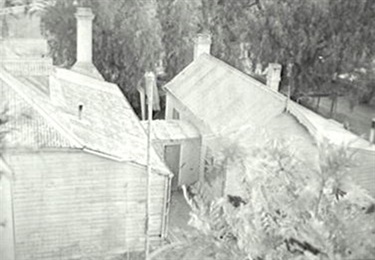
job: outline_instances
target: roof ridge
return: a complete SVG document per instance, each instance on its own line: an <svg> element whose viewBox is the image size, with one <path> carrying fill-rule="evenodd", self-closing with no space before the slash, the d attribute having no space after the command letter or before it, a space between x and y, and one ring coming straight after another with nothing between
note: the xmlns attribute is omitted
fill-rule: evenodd
<svg viewBox="0 0 375 260"><path fill-rule="evenodd" d="M193 61L187 66L173 79L164 86L172 95L174 95L173 88L168 88L175 83L175 79L181 75L185 74L190 68L196 65L199 61L206 60L212 62L220 66L223 66L236 76L241 78L250 83L251 87L259 89L263 92L268 94L280 101L285 101L285 109L291 114L298 119L299 123L308 129L308 132L315 138L319 138L319 136L329 138L329 132L319 127L319 124L304 114L307 111L312 114L320 120L325 124L333 126L333 125L338 123L336 120L330 121L320 115L309 109L298 104L292 100L288 100L286 96L269 88L263 83L259 81L251 76L232 66L224 61L209 54L201 54L197 59ZM342 127L335 125L336 129L341 129L342 133L346 135L348 139L355 139L364 143L358 145L358 141L354 146L359 149L372 150L375 148L370 145L365 147L365 143L369 144L368 141L353 133L347 130ZM301 111L300 105L306 111Z"/></svg>
<svg viewBox="0 0 375 260"><path fill-rule="evenodd" d="M50 114L38 103L31 100L28 96L23 93L22 89L18 89L20 85L24 89L29 87L14 77L3 68L0 67L0 78L6 82L7 82L9 86L33 108L57 131L70 142L77 147L84 147L81 143L73 133L57 120L50 116Z"/></svg>
<svg viewBox="0 0 375 260"><path fill-rule="evenodd" d="M251 81L251 83L255 84L255 86L260 88L263 91L269 93L282 101L286 101L286 97L281 93L273 90L267 87L267 85L261 82L249 75L245 73L231 65L222 60L215 57L209 54L203 54L198 58L204 58L212 60L226 67L232 72L247 80Z"/></svg>
<svg viewBox="0 0 375 260"><path fill-rule="evenodd" d="M54 73L59 80L62 80L81 85L87 87L92 88L116 95L122 94L117 85L113 83L105 81L100 80L80 73L69 69L57 67L56 66L54 67L55 71ZM96 86L98 85L102 86L100 87ZM89 83L94 83L92 84L87 84ZM104 86L105 88L102 87Z"/></svg>

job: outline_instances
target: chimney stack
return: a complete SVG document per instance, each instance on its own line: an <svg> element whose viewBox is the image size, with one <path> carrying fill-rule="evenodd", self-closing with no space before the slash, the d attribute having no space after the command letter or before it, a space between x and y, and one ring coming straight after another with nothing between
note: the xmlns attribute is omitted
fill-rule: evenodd
<svg viewBox="0 0 375 260"><path fill-rule="evenodd" d="M201 55L205 53L206 54L210 54L212 40L211 39L211 35L208 33L200 33L202 34L198 34L194 41L195 46L194 47L194 60L195 60Z"/></svg>
<svg viewBox="0 0 375 260"><path fill-rule="evenodd" d="M277 92L279 91L279 87L281 79L281 71L282 67L280 64L274 63L270 63L268 67L267 78L267 86L271 88L273 90Z"/></svg>
<svg viewBox="0 0 375 260"><path fill-rule="evenodd" d="M375 142L375 118L372 118L370 133L369 139L370 143L374 144Z"/></svg>
<svg viewBox="0 0 375 260"><path fill-rule="evenodd" d="M158 90L157 85L157 80L156 76L154 72L147 72L145 75L145 87L146 91L145 92L147 96L148 104L151 103L148 101L152 100L152 107L153 111L160 111L160 102ZM152 97L150 96L151 94L152 96Z"/></svg>
<svg viewBox="0 0 375 260"><path fill-rule="evenodd" d="M92 22L95 16L92 12L91 8L81 7L77 7L77 10L75 16L77 20L77 59L72 69L73 70L86 75L92 77L103 80L103 78L96 68L93 64L92 55L92 44L93 40L92 35Z"/></svg>

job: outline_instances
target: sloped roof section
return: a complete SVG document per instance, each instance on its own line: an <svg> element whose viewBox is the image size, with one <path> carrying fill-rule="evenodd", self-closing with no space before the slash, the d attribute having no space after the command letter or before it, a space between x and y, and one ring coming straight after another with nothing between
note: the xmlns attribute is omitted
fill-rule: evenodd
<svg viewBox="0 0 375 260"><path fill-rule="evenodd" d="M0 85L1 109L8 110L7 114L9 119L7 123L2 127L4 131L8 132L5 139L5 145L9 147L22 147L34 149L39 148L58 148L67 147L76 148L81 146L73 140L69 138L69 133L57 130L58 127L53 126L53 120L49 117L52 115L58 115L59 111L49 104L48 97L43 95L39 90L35 88L25 87L16 80L8 73L0 69ZM36 104L46 104L42 111ZM60 122L63 124L68 122Z"/></svg>
<svg viewBox="0 0 375 260"><path fill-rule="evenodd" d="M179 100L200 119L208 123L214 133L225 132L226 129L229 133L240 129L247 125L254 127L261 127L269 123L271 124L275 117L287 111L295 117L299 123L303 125L316 140L321 140L324 138L337 145L347 145L352 148L369 150L375 152L375 146L363 139L347 130L336 121L329 120L302 106L291 100L287 102L287 98L282 94L269 89L266 85L249 76L220 60L210 55L204 54L194 61L170 82L164 88Z"/></svg>
<svg viewBox="0 0 375 260"><path fill-rule="evenodd" d="M171 81L165 87L170 93L178 99L200 119L206 122L214 133L221 132L230 131L230 128L236 129L242 126L246 123L256 126L262 125L283 111L285 106L285 97L274 92L266 87L262 83L243 73L211 55L203 54L197 60L193 62Z"/></svg>
<svg viewBox="0 0 375 260"><path fill-rule="evenodd" d="M270 89L264 84L210 55L204 54L195 60L170 82L164 88L176 98L197 117L202 121L207 122L213 133L213 141L217 137L232 137L241 138L241 142L250 144L258 139L252 135L244 135L238 134L257 129L266 129L267 134L288 138L298 137L297 147L311 163L316 159L317 150L314 144L318 142L329 142L335 145L344 145L357 152L357 157L360 161L360 165L356 166L352 173L355 181L375 196L375 145L345 129L342 125L335 121L327 119L304 107L290 100L283 95Z"/></svg>
<svg viewBox="0 0 375 260"><path fill-rule="evenodd" d="M145 131L130 105L116 85L91 78L69 70L55 68L53 76L61 91L58 93L64 96L58 99L65 102L54 103L52 95L57 93L52 90L48 80L37 77L24 77L16 78L0 67L0 79L8 96L6 100L9 105L14 107L15 114L22 115L24 110L33 114L23 119L18 116L14 122L18 128L22 128L22 132L14 132L9 136L10 145L40 148L67 148L80 149L119 161L129 161L142 165L146 165L147 149L147 139ZM170 171L153 150L152 165L155 170L162 174L170 175Z"/></svg>
<svg viewBox="0 0 375 260"><path fill-rule="evenodd" d="M322 141L327 140L336 145L344 145L354 149L360 149L374 153L375 157L375 146L368 141L354 134L347 130L339 123L333 120L327 119L304 107L296 103L291 101L287 106L287 110L296 117L299 122L307 128L311 135L315 137L317 141Z"/></svg>

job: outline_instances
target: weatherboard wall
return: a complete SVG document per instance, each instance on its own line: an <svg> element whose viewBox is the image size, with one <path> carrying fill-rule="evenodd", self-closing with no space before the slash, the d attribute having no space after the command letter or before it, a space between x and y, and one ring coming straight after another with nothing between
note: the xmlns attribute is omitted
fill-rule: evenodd
<svg viewBox="0 0 375 260"><path fill-rule="evenodd" d="M176 110L180 115L180 119L190 122L193 125L198 129L201 135L200 148L196 149L194 153L199 154L199 160L194 160L194 162L198 164L193 167L198 169L199 171L198 175L200 180L203 180L204 164L207 147L207 140L214 138L208 126L204 122L199 119L171 93L167 91L166 106L166 113L165 120L173 119L173 111ZM187 150L195 148L192 147L188 147ZM191 145L194 146L194 144Z"/></svg>
<svg viewBox="0 0 375 260"><path fill-rule="evenodd" d="M80 259L84 257L98 257L103 260L106 255L133 251L142 250L144 245L145 210L146 194L146 168L132 163L121 163L82 152L43 152L7 153L6 159L14 171L14 189L13 198L16 250L16 260L49 259ZM167 195L166 190L169 184L167 176L153 174L151 181L151 196L150 233L154 241L160 241L165 228L163 225L165 216Z"/></svg>

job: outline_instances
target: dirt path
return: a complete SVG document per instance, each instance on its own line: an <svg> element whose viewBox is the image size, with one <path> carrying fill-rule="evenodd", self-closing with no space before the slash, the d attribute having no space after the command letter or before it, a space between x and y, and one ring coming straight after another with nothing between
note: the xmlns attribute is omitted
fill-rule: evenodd
<svg viewBox="0 0 375 260"><path fill-rule="evenodd" d="M194 229L188 225L190 208L188 204L187 204L181 191L172 192L171 199L170 217L169 222L169 234L171 240L183 240L185 236L183 235L186 233L191 233Z"/></svg>

